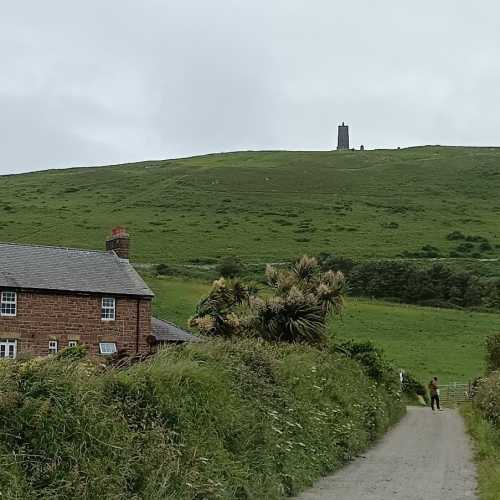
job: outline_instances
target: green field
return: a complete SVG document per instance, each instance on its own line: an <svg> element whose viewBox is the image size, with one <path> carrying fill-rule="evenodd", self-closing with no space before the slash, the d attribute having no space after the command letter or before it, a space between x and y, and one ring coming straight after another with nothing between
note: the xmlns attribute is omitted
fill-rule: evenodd
<svg viewBox="0 0 500 500"><path fill-rule="evenodd" d="M0 241L51 244L102 249L104 239L113 225L126 224L133 238L132 259L144 262L208 262L228 254L236 254L249 263L286 260L304 253L313 254L328 251L355 258L394 257L404 251L415 252L427 243L439 248L444 257L458 244L445 238L453 230L488 238L494 248L482 254L485 259L497 259L500 255L500 237L498 218L500 214L500 148L421 147L399 150L381 150L357 152L240 152L99 168L69 169L0 177ZM498 270L497 261L489 261L489 269Z"/></svg>
<svg viewBox="0 0 500 500"><path fill-rule="evenodd" d="M416 252L424 245L436 246L444 258L460 244L445 237L453 231L487 238L492 246L477 258L478 244L458 258L446 259L456 269L469 269L489 276L500 275L500 201L500 148L421 147L398 150L382 150L359 152L242 152L105 167L70 169L0 177L0 241L48 244L100 249L112 226L126 224L132 237L132 260L137 262L199 264L216 262L222 255L237 254L247 263L282 261L307 253L333 252L352 258L393 258L405 251ZM500 315L402 306L352 299L342 321L333 321L332 330L342 338L371 339L384 348L397 365L411 370L425 381L434 372L446 380L467 380L482 371L484 336L500 329ZM198 300L209 287L198 281L149 279L157 295L156 313L184 325Z"/></svg>
<svg viewBox="0 0 500 500"><path fill-rule="evenodd" d="M500 314L482 313L394 304L375 301L349 299L342 319L333 319L330 327L332 334L341 339L370 340L383 349L396 366L411 371L419 380L426 381L436 374L442 383L456 382L466 382L475 377L484 373L485 337L500 330ZM156 295L155 304L155 313L159 316L173 321L185 327L187 320L193 313L197 301L209 291L209 285L201 282L171 278L146 278Z"/></svg>

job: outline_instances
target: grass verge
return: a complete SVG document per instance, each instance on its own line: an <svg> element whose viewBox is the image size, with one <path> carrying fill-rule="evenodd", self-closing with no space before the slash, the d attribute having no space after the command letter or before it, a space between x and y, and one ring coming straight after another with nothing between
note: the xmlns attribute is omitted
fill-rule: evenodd
<svg viewBox="0 0 500 500"><path fill-rule="evenodd" d="M478 410L469 404L460 406L461 412L465 419L467 428L475 443L475 459L477 468L479 491L481 500L500 500L500 430L481 416Z"/></svg>

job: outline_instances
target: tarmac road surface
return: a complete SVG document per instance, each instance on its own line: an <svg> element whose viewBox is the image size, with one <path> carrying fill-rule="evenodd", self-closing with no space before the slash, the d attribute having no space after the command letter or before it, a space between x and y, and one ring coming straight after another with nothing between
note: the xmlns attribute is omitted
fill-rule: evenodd
<svg viewBox="0 0 500 500"><path fill-rule="evenodd" d="M429 408L409 407L408 412L401 422L385 435L383 439L371 449L351 463L334 474L319 481L315 486L299 496L296 500L466 500L477 499L476 492L475 469L472 460L471 444L465 430L463 421L457 410L447 409L434 413Z"/></svg>

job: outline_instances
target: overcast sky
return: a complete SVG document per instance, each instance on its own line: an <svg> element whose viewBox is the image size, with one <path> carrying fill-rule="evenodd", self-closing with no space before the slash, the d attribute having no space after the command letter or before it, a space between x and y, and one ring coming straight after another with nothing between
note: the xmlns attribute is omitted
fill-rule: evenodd
<svg viewBox="0 0 500 500"><path fill-rule="evenodd" d="M371 148L431 144L470 145L500 145L500 4L493 0L424 0L416 1L392 0L74 0L21 0L1 3L0 12L0 173L157 159L224 151L255 149L297 149L328 150L336 147L336 126L343 120L350 125L352 145Z"/></svg>

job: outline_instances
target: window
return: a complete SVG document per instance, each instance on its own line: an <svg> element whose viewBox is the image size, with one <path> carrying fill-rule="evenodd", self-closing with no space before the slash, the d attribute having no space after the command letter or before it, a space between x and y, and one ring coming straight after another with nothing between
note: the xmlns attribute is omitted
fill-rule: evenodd
<svg viewBox="0 0 500 500"><path fill-rule="evenodd" d="M116 306L114 298L104 297L102 298L101 315L101 319L104 321L110 321L115 320L115 312Z"/></svg>
<svg viewBox="0 0 500 500"><path fill-rule="evenodd" d="M58 341L56 340L49 340L49 354L56 354L58 351Z"/></svg>
<svg viewBox="0 0 500 500"><path fill-rule="evenodd" d="M17 341L15 340L0 340L0 358L12 358L12 359L16 358L17 348Z"/></svg>
<svg viewBox="0 0 500 500"><path fill-rule="evenodd" d="M2 291L0 299L0 315L5 316L16 316L17 295L16 292L10 291Z"/></svg>
<svg viewBox="0 0 500 500"><path fill-rule="evenodd" d="M68 347L76 347L78 345L78 341L74 340L70 340L68 343Z"/></svg>
<svg viewBox="0 0 500 500"><path fill-rule="evenodd" d="M100 344L99 342L100 354L106 355L110 355L113 354L117 352L117 348L116 343L112 342L101 342Z"/></svg>

